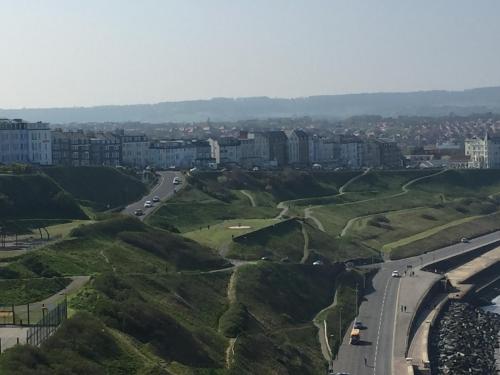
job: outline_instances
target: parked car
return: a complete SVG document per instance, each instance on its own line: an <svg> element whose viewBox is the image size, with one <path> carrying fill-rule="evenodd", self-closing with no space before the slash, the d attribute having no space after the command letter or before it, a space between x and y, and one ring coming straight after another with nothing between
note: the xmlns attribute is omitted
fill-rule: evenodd
<svg viewBox="0 0 500 375"><path fill-rule="evenodd" d="M138 216L142 216L144 214L142 209L137 209L134 211L134 215Z"/></svg>
<svg viewBox="0 0 500 375"><path fill-rule="evenodd" d="M395 270L393 271L392 272L392 277L399 278L401 276L399 271Z"/></svg>
<svg viewBox="0 0 500 375"><path fill-rule="evenodd" d="M159 202L160 200L161 199L157 196L154 196L152 199L153 202Z"/></svg>

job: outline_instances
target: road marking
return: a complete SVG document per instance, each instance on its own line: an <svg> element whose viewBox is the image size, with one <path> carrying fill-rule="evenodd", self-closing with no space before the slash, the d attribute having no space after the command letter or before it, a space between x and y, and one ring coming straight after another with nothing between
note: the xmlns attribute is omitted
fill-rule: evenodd
<svg viewBox="0 0 500 375"><path fill-rule="evenodd" d="M376 375L377 365L378 348L379 344L380 336L384 310L385 302L387 294L388 287L391 280L391 278L389 278L386 285L384 292L381 308L381 310L378 329L376 346L375 349L374 360L374 364L373 368L374 368L373 374Z"/></svg>
<svg viewBox="0 0 500 375"><path fill-rule="evenodd" d="M394 355L395 337L397 321L398 310L399 306L399 295L401 283L401 281L398 277L398 285L396 302L395 307L394 323L393 332L392 342L391 355L391 373L394 373L393 367L394 361Z"/></svg>
<svg viewBox="0 0 500 375"><path fill-rule="evenodd" d="M160 181L156 186L151 192L150 194L154 193L157 190L161 187L164 181L164 175L161 175L161 177Z"/></svg>

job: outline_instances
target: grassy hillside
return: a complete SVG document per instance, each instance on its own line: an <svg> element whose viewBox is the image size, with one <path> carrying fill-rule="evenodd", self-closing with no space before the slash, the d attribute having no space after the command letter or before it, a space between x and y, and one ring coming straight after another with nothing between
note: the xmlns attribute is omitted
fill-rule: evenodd
<svg viewBox="0 0 500 375"><path fill-rule="evenodd" d="M64 189L83 204L99 210L122 206L139 199L145 194L147 190L145 185L141 181L114 168L106 167L51 167L43 169L45 173Z"/></svg>
<svg viewBox="0 0 500 375"><path fill-rule="evenodd" d="M425 180L417 183L414 187L423 191L432 193L437 192L442 193L447 197L451 198L462 197L486 197L490 195L494 195L500 193L500 172L497 170L449 170L444 173L429 180Z"/></svg>
<svg viewBox="0 0 500 375"><path fill-rule="evenodd" d="M217 197L216 193L210 191L206 192L197 188L189 185L156 211L151 217L147 219L149 224L162 228L169 229L173 227L182 232L188 232L196 230L220 223L226 220L239 219L261 219L275 216L280 212L273 206L261 206L253 207L246 197L229 190L226 190Z"/></svg>
<svg viewBox="0 0 500 375"><path fill-rule="evenodd" d="M17 219L76 219L87 218L71 195L68 194L50 179L43 175L35 174L27 175L0 175L0 220Z"/></svg>
<svg viewBox="0 0 500 375"><path fill-rule="evenodd" d="M279 373L300 374L321 374L325 369L325 363L322 357L317 339L317 332L311 320L319 310L331 303L335 291L333 281L342 270L338 267L319 267L300 265L262 263L257 265L241 267L236 278L235 298L243 307L247 317L245 325L241 329L235 344L235 352L231 374Z"/></svg>

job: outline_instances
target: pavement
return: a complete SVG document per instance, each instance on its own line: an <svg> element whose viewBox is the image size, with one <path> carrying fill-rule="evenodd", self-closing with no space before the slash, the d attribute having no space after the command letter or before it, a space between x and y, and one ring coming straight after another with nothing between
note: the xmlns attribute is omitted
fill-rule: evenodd
<svg viewBox="0 0 500 375"><path fill-rule="evenodd" d="M144 208L144 203L148 200L152 201L153 197L158 196L162 202L170 197L184 185L184 177L181 172L171 171L163 171L157 173L160 175L158 184L146 195L140 199L140 200L129 205L121 212L130 215L134 215L134 211L137 209L143 209L144 215L137 217L142 221L154 211L162 203L153 203L153 207L149 208ZM173 182L174 177L179 177L183 183L175 186Z"/></svg>
<svg viewBox="0 0 500 375"><path fill-rule="evenodd" d="M500 241L500 231L472 239L469 243L459 243L436 250L423 255L396 261L388 261L380 265L379 271L373 279L373 291L366 295L364 300L360 307L358 319L362 321L368 329L361 331L362 344L355 346L349 345L349 333L344 338L337 359L333 361L333 369L337 372L344 371L354 375L401 375L400 372L393 371L392 365L395 354L399 358L406 350L407 342L407 328L413 314L414 304L421 299L427 288L426 284L433 281L419 274L416 278L391 278L392 270L399 270L402 274L409 264L414 268L488 244L493 242ZM407 315L399 314L400 304L398 299L400 283L409 283L410 287L404 287L404 300L407 305ZM365 366L364 358L368 359Z"/></svg>

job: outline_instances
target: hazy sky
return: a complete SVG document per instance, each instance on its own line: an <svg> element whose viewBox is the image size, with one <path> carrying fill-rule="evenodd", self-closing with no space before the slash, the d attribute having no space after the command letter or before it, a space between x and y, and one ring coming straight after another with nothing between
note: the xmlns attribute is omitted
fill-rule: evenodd
<svg viewBox="0 0 500 375"><path fill-rule="evenodd" d="M385 91L407 91L427 89L456 89L500 85L500 0L84 0L0 0L0 108L147 103L201 98L249 96L293 97L321 94Z"/></svg>

